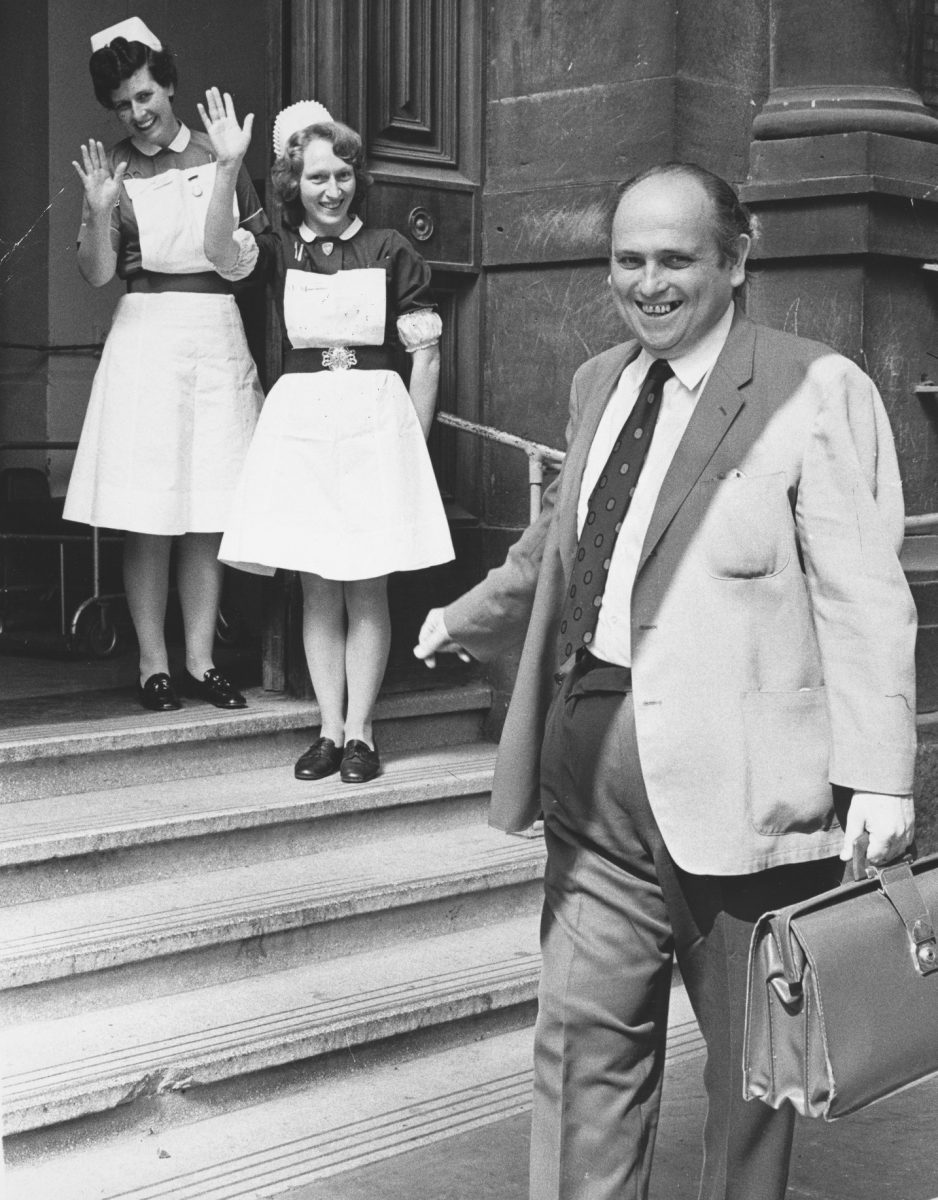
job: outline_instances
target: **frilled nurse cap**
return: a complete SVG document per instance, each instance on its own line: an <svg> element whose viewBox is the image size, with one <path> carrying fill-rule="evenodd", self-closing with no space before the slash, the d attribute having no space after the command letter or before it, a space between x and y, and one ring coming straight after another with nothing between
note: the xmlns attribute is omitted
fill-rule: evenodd
<svg viewBox="0 0 938 1200"><path fill-rule="evenodd" d="M282 155L289 139L293 134L313 124L333 121L333 117L323 105L312 99L294 103L280 112L274 121L272 138L274 155L278 158Z"/></svg>
<svg viewBox="0 0 938 1200"><path fill-rule="evenodd" d="M128 42L137 41L156 51L162 50L162 44L139 17L131 17L96 33L91 38L91 49L95 52L109 45L111 41L119 37L125 38Z"/></svg>

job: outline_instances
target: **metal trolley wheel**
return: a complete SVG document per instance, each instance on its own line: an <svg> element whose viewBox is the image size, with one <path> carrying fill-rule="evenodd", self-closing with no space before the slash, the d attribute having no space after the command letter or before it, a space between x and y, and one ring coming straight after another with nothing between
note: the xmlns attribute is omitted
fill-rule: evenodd
<svg viewBox="0 0 938 1200"><path fill-rule="evenodd" d="M113 656L120 648L120 631L114 618L113 607L107 602L91 601L84 604L74 617L69 640L71 649L77 652L89 654L96 658L107 658Z"/></svg>
<svg viewBox="0 0 938 1200"><path fill-rule="evenodd" d="M88 629L85 635L85 644L92 655L97 658L106 658L112 656L117 651L119 643L119 636L116 623L111 619L106 609L102 608Z"/></svg>
<svg viewBox="0 0 938 1200"><path fill-rule="evenodd" d="M243 622L237 609L230 609L226 610L220 608L216 619L215 636L216 640L221 646L230 647L238 645L243 635Z"/></svg>

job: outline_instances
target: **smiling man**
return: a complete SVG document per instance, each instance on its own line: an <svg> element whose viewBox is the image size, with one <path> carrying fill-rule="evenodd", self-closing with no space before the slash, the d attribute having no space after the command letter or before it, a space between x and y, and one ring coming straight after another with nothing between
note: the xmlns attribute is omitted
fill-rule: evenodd
<svg viewBox="0 0 938 1200"><path fill-rule="evenodd" d="M915 611L896 555L904 532L900 480L888 421L874 383L855 365L826 347L753 324L735 304L752 238L749 216L727 183L695 166L667 163L624 184L613 223L609 285L630 339L583 365L572 382L567 459L537 521L482 583L448 607L428 614L415 653L432 665L438 651L457 651L488 660L523 644L520 667L500 746L493 793L493 825L518 831L543 812L547 849L531 1156L531 1200L641 1200L647 1195L659 1106L672 967L675 956L706 1042L707 1115L700 1200L781 1200L785 1195L794 1113L743 1101L741 1063L747 950L753 923L761 913L833 886L859 834L869 832L869 859L880 864L901 853L912 837Z"/></svg>

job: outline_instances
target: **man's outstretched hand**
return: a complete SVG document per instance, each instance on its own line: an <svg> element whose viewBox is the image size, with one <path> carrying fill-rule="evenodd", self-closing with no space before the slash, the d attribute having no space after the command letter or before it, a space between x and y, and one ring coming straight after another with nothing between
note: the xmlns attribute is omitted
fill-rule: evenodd
<svg viewBox="0 0 938 1200"><path fill-rule="evenodd" d="M418 642L413 651L416 657L423 660L430 669L436 667L436 653L455 653L464 662L470 662L470 656L462 647L452 640L445 625L442 607L430 610L419 632Z"/></svg>

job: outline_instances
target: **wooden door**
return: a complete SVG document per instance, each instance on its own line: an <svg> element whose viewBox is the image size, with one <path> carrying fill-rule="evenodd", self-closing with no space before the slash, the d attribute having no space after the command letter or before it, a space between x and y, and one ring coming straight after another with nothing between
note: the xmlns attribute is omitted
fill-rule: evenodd
<svg viewBox="0 0 938 1200"><path fill-rule="evenodd" d="M444 324L440 408L476 420L480 410L480 208L483 110L482 73L484 7L480 0L296 0L287 6L271 4L270 68L272 111L300 99L316 99L362 135L373 179L362 215L368 224L395 228L409 237L432 268L434 290ZM298 633L298 602L295 586L287 579L273 596L264 649L264 685L274 690L305 691L305 673ZM443 494L466 503L476 469L478 448L438 425L431 435L430 450ZM269 339L268 374L275 379L279 338L275 331Z"/></svg>

